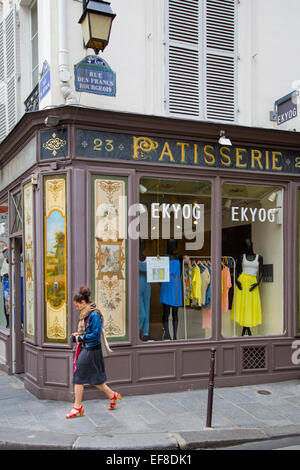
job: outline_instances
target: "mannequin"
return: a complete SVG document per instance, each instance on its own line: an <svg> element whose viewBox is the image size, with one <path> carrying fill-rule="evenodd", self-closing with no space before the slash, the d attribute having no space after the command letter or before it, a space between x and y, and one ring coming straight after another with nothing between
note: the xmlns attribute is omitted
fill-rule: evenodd
<svg viewBox="0 0 300 470"><path fill-rule="evenodd" d="M162 283L160 301L163 305L163 313L162 320L164 332L164 339L171 340L168 321L171 309L172 307L173 335L173 339L177 340L178 318L178 308L183 305L181 276L182 264L182 256L175 253L178 247L178 241L175 239L169 239L167 242L167 253L165 256L169 257L170 263L170 282L166 283Z"/></svg>
<svg viewBox="0 0 300 470"><path fill-rule="evenodd" d="M259 288L263 275L263 257L254 253L253 248L253 244L250 238L246 238L244 242L245 253L238 258L236 269L236 284L238 288L235 299L235 310L237 315L236 320L242 327L243 325L242 336L248 335L252 336L250 327L253 327L261 324L261 305L260 301Z"/></svg>
<svg viewBox="0 0 300 470"><path fill-rule="evenodd" d="M140 239L139 262L139 321L140 337L142 341L147 341L149 336L149 326L150 306L151 288L151 284L147 282L147 269L146 258L144 255L145 244L145 240Z"/></svg>

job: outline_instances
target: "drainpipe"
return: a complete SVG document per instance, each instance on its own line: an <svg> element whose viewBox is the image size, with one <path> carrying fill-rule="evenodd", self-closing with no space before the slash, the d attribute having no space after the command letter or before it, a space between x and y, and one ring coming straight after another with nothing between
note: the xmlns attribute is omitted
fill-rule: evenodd
<svg viewBox="0 0 300 470"><path fill-rule="evenodd" d="M74 105L78 104L78 100L75 91L71 87L70 83L71 77L69 66L69 56L67 35L68 21L68 16L67 12L68 8L68 0L58 0L59 9L58 13L59 21L59 73L61 85L61 89L66 103L68 105Z"/></svg>

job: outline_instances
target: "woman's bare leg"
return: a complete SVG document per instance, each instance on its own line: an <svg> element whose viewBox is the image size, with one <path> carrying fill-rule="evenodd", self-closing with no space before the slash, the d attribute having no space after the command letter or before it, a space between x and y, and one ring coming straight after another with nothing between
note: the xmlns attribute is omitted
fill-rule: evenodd
<svg viewBox="0 0 300 470"><path fill-rule="evenodd" d="M75 392L75 400L74 407L78 409L81 407L83 394L84 390L84 386L79 384L75 384L75 388L74 386Z"/></svg>
<svg viewBox="0 0 300 470"><path fill-rule="evenodd" d="M114 397L114 393L105 383L103 384L95 386L100 390L104 392L108 397L110 399Z"/></svg>

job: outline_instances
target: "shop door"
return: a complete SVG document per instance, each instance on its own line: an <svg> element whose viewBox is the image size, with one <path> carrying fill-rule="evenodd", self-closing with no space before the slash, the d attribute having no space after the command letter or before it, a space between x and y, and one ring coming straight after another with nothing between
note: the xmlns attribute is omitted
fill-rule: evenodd
<svg viewBox="0 0 300 470"><path fill-rule="evenodd" d="M18 374L24 373L24 316L23 293L23 275L22 242L22 237L17 237L12 239L12 270L11 274L12 278L12 308L14 321L13 324L13 373Z"/></svg>

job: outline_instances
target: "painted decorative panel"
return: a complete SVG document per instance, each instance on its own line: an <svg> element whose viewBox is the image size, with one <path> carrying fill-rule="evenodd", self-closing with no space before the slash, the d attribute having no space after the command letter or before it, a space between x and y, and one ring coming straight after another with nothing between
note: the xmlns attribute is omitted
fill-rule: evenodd
<svg viewBox="0 0 300 470"><path fill-rule="evenodd" d="M44 182L44 209L45 267L45 338L47 342L67 342L67 230L66 177L62 175L53 177L45 177Z"/></svg>
<svg viewBox="0 0 300 470"><path fill-rule="evenodd" d="M92 242L94 263L93 268L93 292L96 303L104 315L105 321L105 330L107 337L116 340L124 340L128 338L127 325L127 239L126 235L127 215L127 178L109 177L105 179L93 176L93 238Z"/></svg>
<svg viewBox="0 0 300 470"><path fill-rule="evenodd" d="M33 188L31 183L24 186L24 197L23 199L24 203L23 214L24 220L23 224L24 228L24 276L25 298L25 319L26 337L33 339L35 334L35 284L34 261L34 237L33 235L34 231L33 210Z"/></svg>

